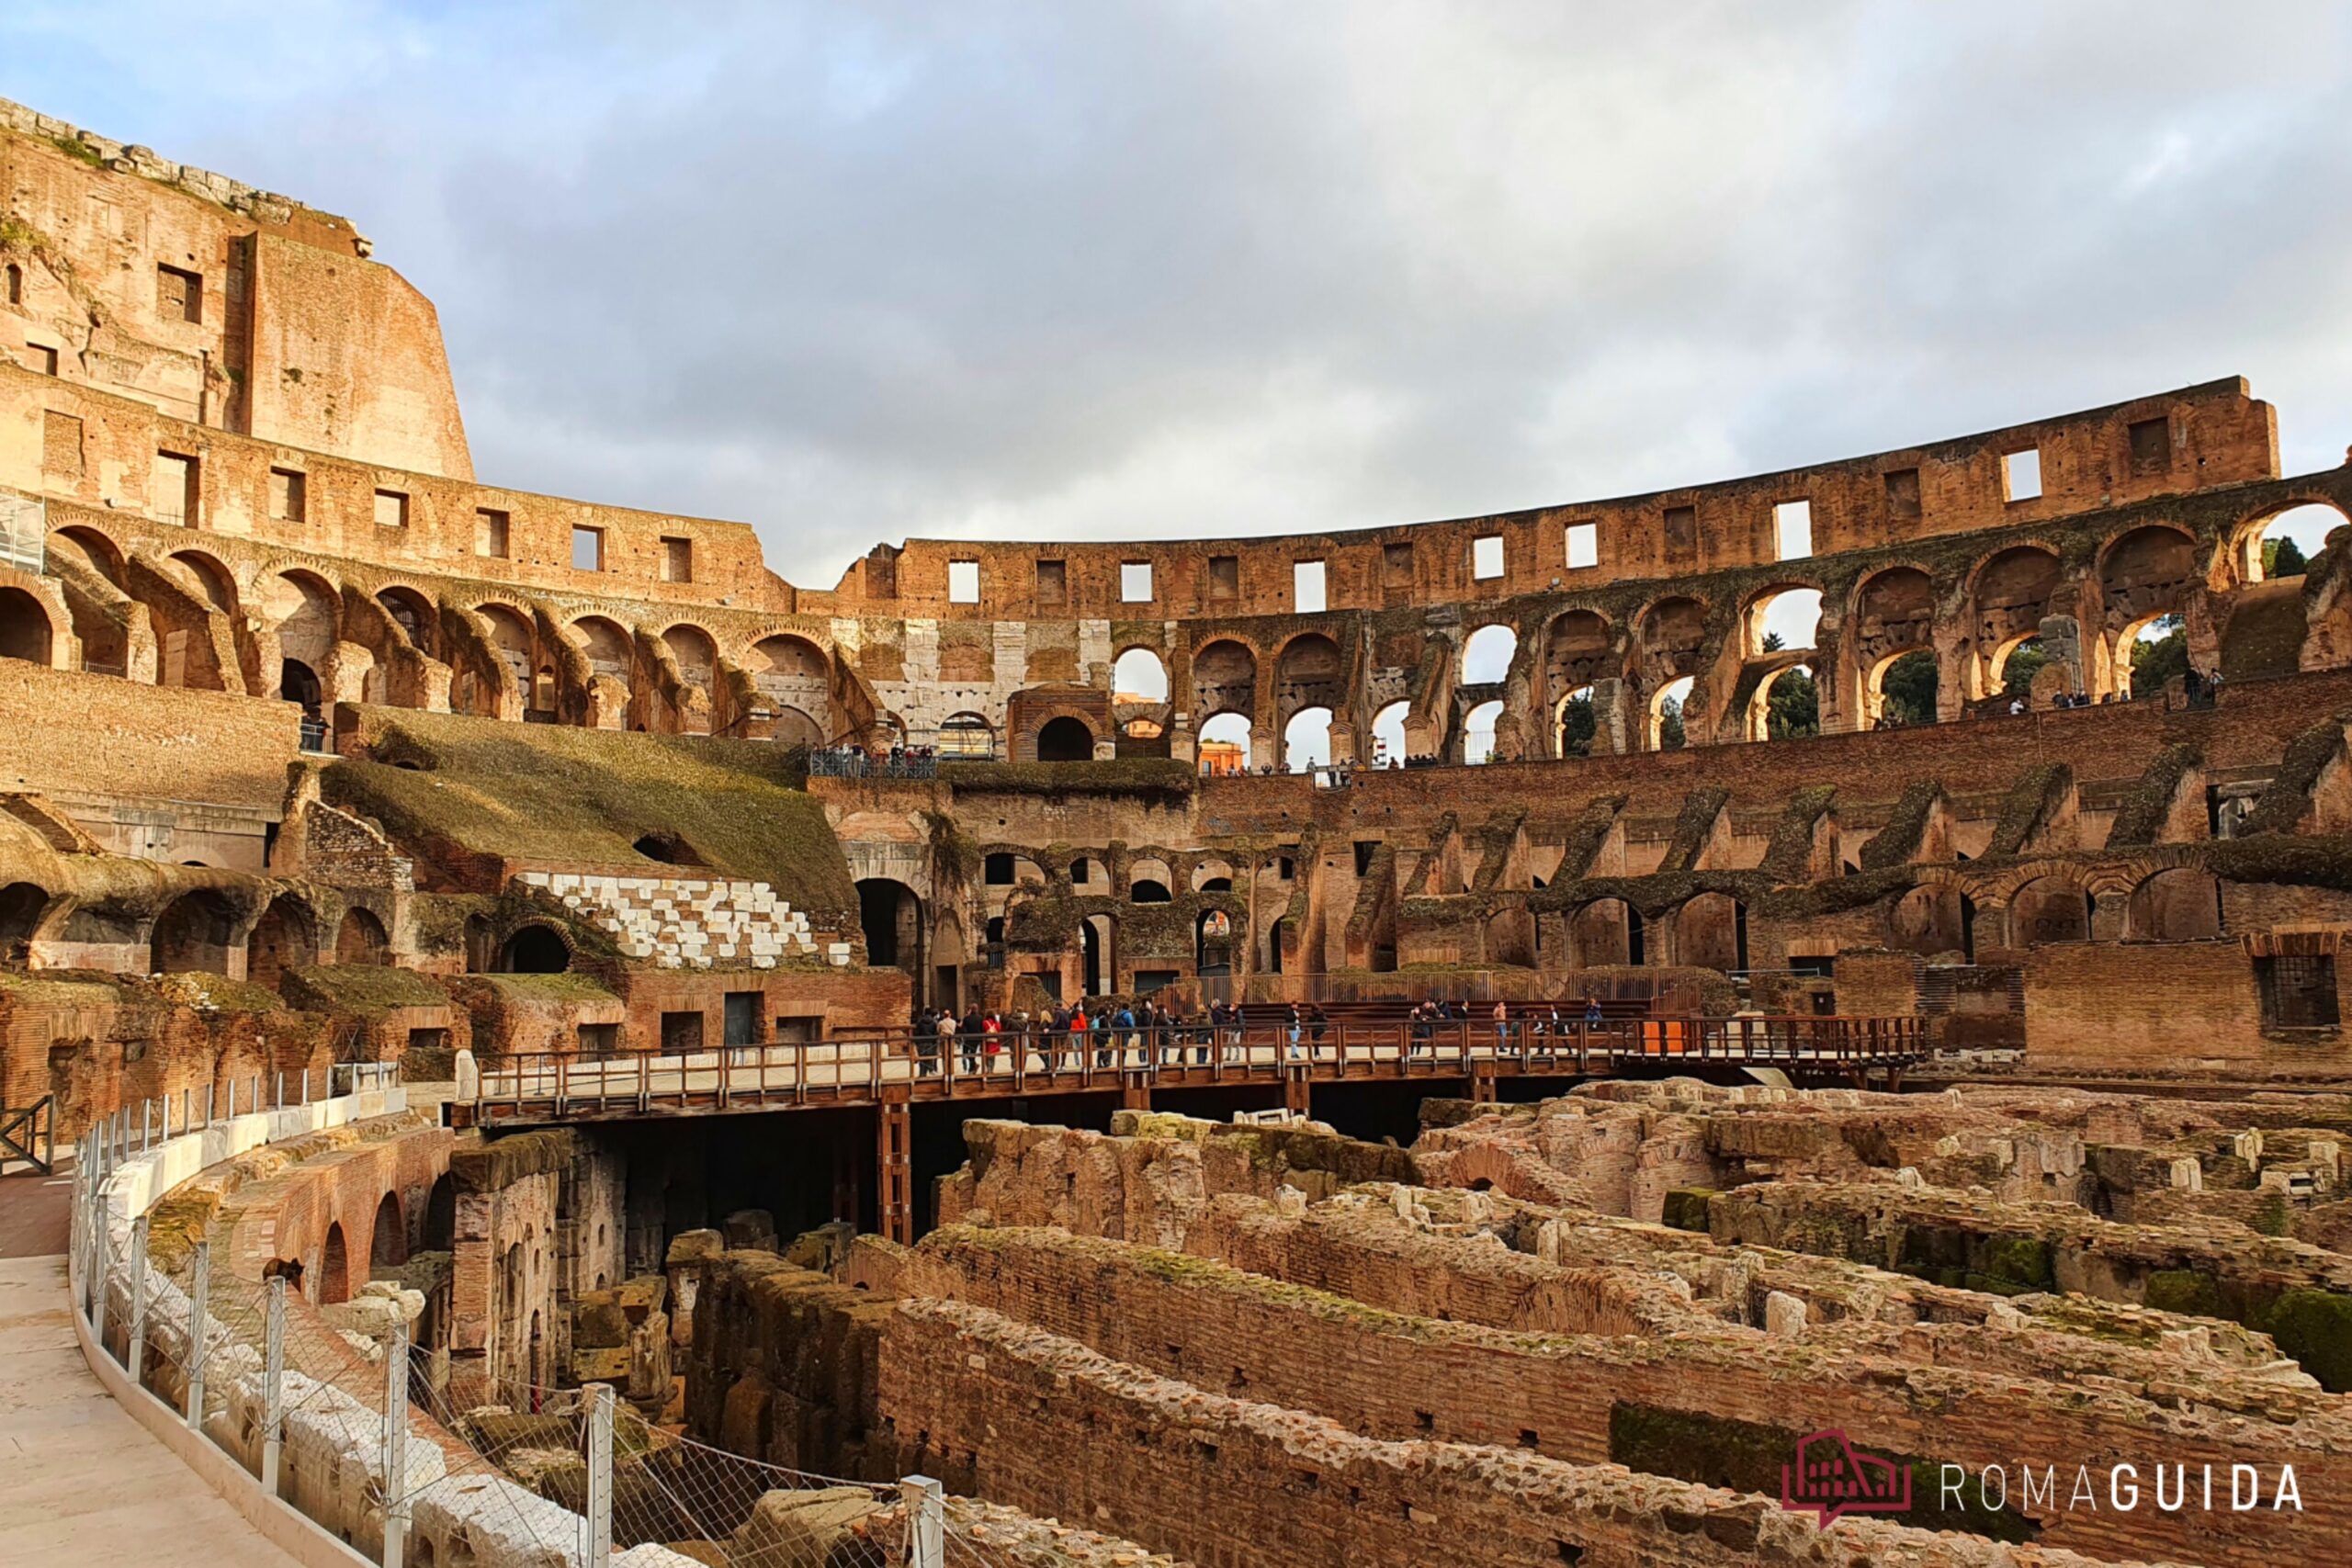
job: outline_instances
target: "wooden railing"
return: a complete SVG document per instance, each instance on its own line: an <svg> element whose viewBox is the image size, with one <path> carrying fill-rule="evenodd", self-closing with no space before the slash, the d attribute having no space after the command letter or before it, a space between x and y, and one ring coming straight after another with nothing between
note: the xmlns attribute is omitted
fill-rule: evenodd
<svg viewBox="0 0 2352 1568"><path fill-rule="evenodd" d="M886 1099L937 1100L1231 1084L1523 1076L1605 1076L1633 1063L1690 1062L1845 1068L1906 1066L1928 1051L1924 1022L1917 1018L1663 1017L1567 1024L1542 1032L1530 1021L1447 1021L1428 1024L1330 1024L1321 1031L1256 1025L1221 1030L1180 1026L1054 1034L1045 1031L918 1038L906 1029L865 1031L831 1040L743 1045L682 1055L521 1055L484 1066L468 1119L476 1122L874 1102Z"/></svg>

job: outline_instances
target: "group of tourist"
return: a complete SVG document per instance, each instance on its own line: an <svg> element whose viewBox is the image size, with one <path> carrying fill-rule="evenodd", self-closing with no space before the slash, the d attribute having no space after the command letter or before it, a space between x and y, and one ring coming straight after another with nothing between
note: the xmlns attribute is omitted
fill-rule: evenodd
<svg viewBox="0 0 2352 1568"><path fill-rule="evenodd" d="M912 1031L919 1074L933 1077L951 1050L963 1074L1020 1070L1076 1070L1090 1053L1095 1068L1148 1065L1182 1066L1189 1049L1193 1065L1207 1066L1215 1049L1227 1064L1239 1059L1244 1019L1240 1008L1220 1001L1184 1011L1145 998L1132 1003L1104 997L1090 1014L1086 1003L1057 1004L1045 1012L970 1009L960 1018L947 1009L922 1009L916 1014Z"/></svg>
<svg viewBox="0 0 2352 1568"><path fill-rule="evenodd" d="M887 748L867 748L853 741L813 748L809 754L809 773L821 776L848 777L933 777L939 753L933 746L894 742Z"/></svg>

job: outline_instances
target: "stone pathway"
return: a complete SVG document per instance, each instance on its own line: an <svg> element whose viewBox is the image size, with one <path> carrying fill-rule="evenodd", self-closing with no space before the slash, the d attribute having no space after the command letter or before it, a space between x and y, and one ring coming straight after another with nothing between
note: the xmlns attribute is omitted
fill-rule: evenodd
<svg viewBox="0 0 2352 1568"><path fill-rule="evenodd" d="M172 1565L178 1568L293 1568L294 1560L270 1543L115 1403L85 1365L74 1334L62 1254L23 1251L23 1239L53 1232L61 1241L70 1185L15 1176L0 1181L0 1207L10 1222L0 1229L0 1564L84 1563L104 1568Z"/></svg>

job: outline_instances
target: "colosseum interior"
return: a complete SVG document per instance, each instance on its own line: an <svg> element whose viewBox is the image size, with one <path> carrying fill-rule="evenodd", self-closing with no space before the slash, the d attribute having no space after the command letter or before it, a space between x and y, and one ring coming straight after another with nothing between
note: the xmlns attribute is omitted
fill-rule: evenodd
<svg viewBox="0 0 2352 1568"><path fill-rule="evenodd" d="M1234 540L878 545L829 587L772 572L751 526L507 491L475 476L435 310L343 218L0 104L0 1139L11 1168L74 1168L76 1324L126 1410L199 1436L197 1473L304 1517L303 1562L734 1568L792 1564L2329 1563L2352 1554L2352 530L2287 554L2281 520L2352 508L2352 468L2282 476L2273 409L2230 378L1795 470L1468 519Z"/></svg>

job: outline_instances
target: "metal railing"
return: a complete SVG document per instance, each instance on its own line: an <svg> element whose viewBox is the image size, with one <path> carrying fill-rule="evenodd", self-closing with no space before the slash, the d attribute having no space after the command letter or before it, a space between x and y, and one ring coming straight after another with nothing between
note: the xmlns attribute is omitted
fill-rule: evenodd
<svg viewBox="0 0 2352 1568"><path fill-rule="evenodd" d="M657 1109L725 1111L876 1102L889 1095L919 1100L1004 1097L1151 1087L1505 1076L1591 1076L1613 1073L1633 1063L1679 1062L1840 1068L1905 1066L1928 1054L1926 1028L1918 1018L1782 1017L1652 1017L1589 1022L1525 1019L1375 1023L1107 1026L1058 1032L1037 1023L1014 1032L922 1036L899 1028L823 1041L749 1045L684 1054L624 1053L587 1057L554 1053L519 1055L481 1068L478 1091L459 1118L481 1123L642 1114Z"/></svg>
<svg viewBox="0 0 2352 1568"><path fill-rule="evenodd" d="M45 571L47 527L45 502L19 495L0 495L0 566L38 576Z"/></svg>
<svg viewBox="0 0 2352 1568"><path fill-rule="evenodd" d="M809 776L865 779L932 779L937 776L940 756L875 755L857 749L827 748L811 750L807 758ZM959 760L989 760L982 757Z"/></svg>
<svg viewBox="0 0 2352 1568"><path fill-rule="evenodd" d="M28 1106L12 1110L0 1109L0 1173L5 1173L10 1163L24 1162L44 1177L52 1173L54 1166L55 1120L54 1096L44 1095Z"/></svg>
<svg viewBox="0 0 2352 1568"><path fill-rule="evenodd" d="M87 1352L151 1431L179 1427L221 1450L279 1506L299 1509L382 1568L401 1568L409 1557L439 1562L518 1559L606 1568L638 1545L690 1540L734 1544L728 1561L752 1568L826 1568L803 1537L745 1541L739 1533L772 1492L861 1487L873 1502L861 1533L876 1561L943 1568L984 1538L970 1516L925 1476L876 1484L809 1474L728 1452L650 1426L606 1383L560 1389L493 1382L461 1411L422 1372L433 1364L400 1319L363 1338L306 1301L298 1277L273 1269L258 1280L235 1276L233 1238L217 1259L211 1233L168 1245L149 1228L148 1211L164 1193L158 1161L173 1149L169 1111L120 1109L82 1139L74 1168L68 1282ZM575 1509L525 1483L552 1450L571 1450L584 1477ZM334 1484L297 1472L300 1466L325 1465ZM218 1131L181 1122L179 1136ZM532 1469L508 1471L509 1458L527 1456Z"/></svg>

